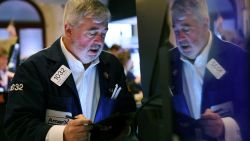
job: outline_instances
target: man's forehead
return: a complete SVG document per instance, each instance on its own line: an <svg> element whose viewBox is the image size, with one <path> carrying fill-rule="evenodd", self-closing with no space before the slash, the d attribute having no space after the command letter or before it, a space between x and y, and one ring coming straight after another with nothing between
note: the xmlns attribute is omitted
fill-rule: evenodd
<svg viewBox="0 0 250 141"><path fill-rule="evenodd" d="M83 22L86 21L90 21L96 24L99 24L108 25L108 21L105 19L94 17L89 15L84 17L83 18Z"/></svg>
<svg viewBox="0 0 250 141"><path fill-rule="evenodd" d="M179 16L174 19L174 21L182 21L186 19L187 17L187 15L181 15L183 16Z"/></svg>
<svg viewBox="0 0 250 141"><path fill-rule="evenodd" d="M173 19L172 17L172 21L175 25L177 23L190 22L195 21L198 19L196 17L191 14L181 14L183 15L175 16Z"/></svg>
<svg viewBox="0 0 250 141"><path fill-rule="evenodd" d="M186 12L181 12L177 13L179 12L173 14L173 19L176 20L183 20L187 18L188 17L190 17L194 15L191 11L184 11Z"/></svg>
<svg viewBox="0 0 250 141"><path fill-rule="evenodd" d="M178 16L180 17L175 17L172 22L174 26L180 25L184 23L187 19L187 16Z"/></svg>
<svg viewBox="0 0 250 141"><path fill-rule="evenodd" d="M97 26L93 26L88 29L90 31L94 31L98 32L101 31L99 32L108 31L108 27L104 26L103 27Z"/></svg>

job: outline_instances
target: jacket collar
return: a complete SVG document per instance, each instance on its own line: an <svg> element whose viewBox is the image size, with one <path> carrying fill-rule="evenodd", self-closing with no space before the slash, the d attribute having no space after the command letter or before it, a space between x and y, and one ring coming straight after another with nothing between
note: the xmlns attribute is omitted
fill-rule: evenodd
<svg viewBox="0 0 250 141"><path fill-rule="evenodd" d="M52 77L57 70L63 65L65 65L68 69L69 67L69 66L65 57L61 49L60 40L60 38L56 40L49 48L45 49L45 55L51 62L51 66L49 71L49 77ZM76 88L72 74L63 82L73 90L73 91L77 96L78 97L77 89Z"/></svg>
<svg viewBox="0 0 250 141"><path fill-rule="evenodd" d="M111 84L110 83L109 64L109 55L104 51L103 50L99 57L99 61L100 61L97 66L98 73L99 77L101 93L101 96L104 95L108 97L111 97L112 92L111 91L109 88ZM61 65L64 65L69 68L68 62L67 61L61 49L60 40L60 38L58 38L49 48L45 50L45 56L53 62L54 62L50 70L49 71L50 75L49 73L50 78L58 69ZM78 98L78 94L74 80L72 75L71 74L65 82L77 95ZM109 91L106 91L107 90Z"/></svg>
<svg viewBox="0 0 250 141"><path fill-rule="evenodd" d="M222 63L218 61L224 60L220 58L224 58L223 56L225 55L224 50L227 48L224 48L223 41L220 40L217 36L213 35L213 38L211 47L208 57L207 62L208 62L212 59L214 59L220 63ZM206 85L210 83L211 82L213 82L216 78L210 73L208 69L205 69L204 81L203 88L204 89Z"/></svg>

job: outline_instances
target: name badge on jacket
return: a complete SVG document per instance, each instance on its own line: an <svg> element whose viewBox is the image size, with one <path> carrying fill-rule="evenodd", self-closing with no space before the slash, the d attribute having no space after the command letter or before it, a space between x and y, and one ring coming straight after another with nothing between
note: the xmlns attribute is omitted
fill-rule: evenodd
<svg viewBox="0 0 250 141"><path fill-rule="evenodd" d="M47 109L46 112L46 116L45 121L47 124L54 125L63 125L67 124L70 119L66 118L66 115L71 116L73 115L69 112L58 111L50 109Z"/></svg>
<svg viewBox="0 0 250 141"><path fill-rule="evenodd" d="M50 80L56 84L56 85L61 86L64 82L69 76L71 74L71 70L64 65L62 65L55 73L51 78Z"/></svg>
<svg viewBox="0 0 250 141"><path fill-rule="evenodd" d="M207 64L206 66L209 71L214 75L216 79L220 79L226 72L226 71L216 60L212 58Z"/></svg>

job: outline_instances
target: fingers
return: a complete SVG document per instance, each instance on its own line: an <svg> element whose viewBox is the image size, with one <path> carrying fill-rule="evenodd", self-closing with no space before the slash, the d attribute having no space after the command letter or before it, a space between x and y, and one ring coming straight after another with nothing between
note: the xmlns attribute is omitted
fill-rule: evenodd
<svg viewBox="0 0 250 141"><path fill-rule="evenodd" d="M220 116L220 115L214 112L210 109L206 109L206 111L201 115L201 119L208 120L215 120L221 117Z"/></svg>
<svg viewBox="0 0 250 141"><path fill-rule="evenodd" d="M206 110L202 115L200 120L200 124L203 126L217 126L215 125L220 124L221 120L220 116L216 113L215 113L210 109L206 109Z"/></svg>
<svg viewBox="0 0 250 141"><path fill-rule="evenodd" d="M91 120L80 118L76 118L78 119L71 120L67 123L70 125L75 126L79 126L90 125L92 123Z"/></svg>
<svg viewBox="0 0 250 141"><path fill-rule="evenodd" d="M207 109L202 115L200 120L199 123L202 127L204 131L205 134L212 137L220 137L224 135L224 124L219 114L218 114L214 112L210 109Z"/></svg>
<svg viewBox="0 0 250 141"><path fill-rule="evenodd" d="M74 117L77 119L80 119L87 120L87 119L84 115L80 114Z"/></svg>
<svg viewBox="0 0 250 141"><path fill-rule="evenodd" d="M87 119L82 115L79 115L75 117L77 119L71 120L69 121L66 126L64 130L64 137L65 141L84 141L88 139L90 133L89 132L91 129L89 125L89 124L93 123L91 121Z"/></svg>
<svg viewBox="0 0 250 141"><path fill-rule="evenodd" d="M64 134L63 132L64 137L64 141L87 141L88 138L90 133L86 130L81 128L84 128L80 126L75 127L77 126L75 126L67 125L64 130Z"/></svg>

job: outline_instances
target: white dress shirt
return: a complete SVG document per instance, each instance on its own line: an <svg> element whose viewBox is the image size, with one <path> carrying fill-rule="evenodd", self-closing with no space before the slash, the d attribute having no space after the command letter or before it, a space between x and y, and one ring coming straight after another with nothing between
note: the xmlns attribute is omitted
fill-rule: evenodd
<svg viewBox="0 0 250 141"><path fill-rule="evenodd" d="M195 119L199 119L201 115L201 106L202 92L203 80L205 72L208 55L209 52L211 47L212 39L211 32L210 34L208 43L201 53L201 54L197 56L194 62L195 63L192 63L188 60L182 56L181 59L183 62L183 68L182 72L183 78L183 91L189 110L192 118L193 117Z"/></svg>

